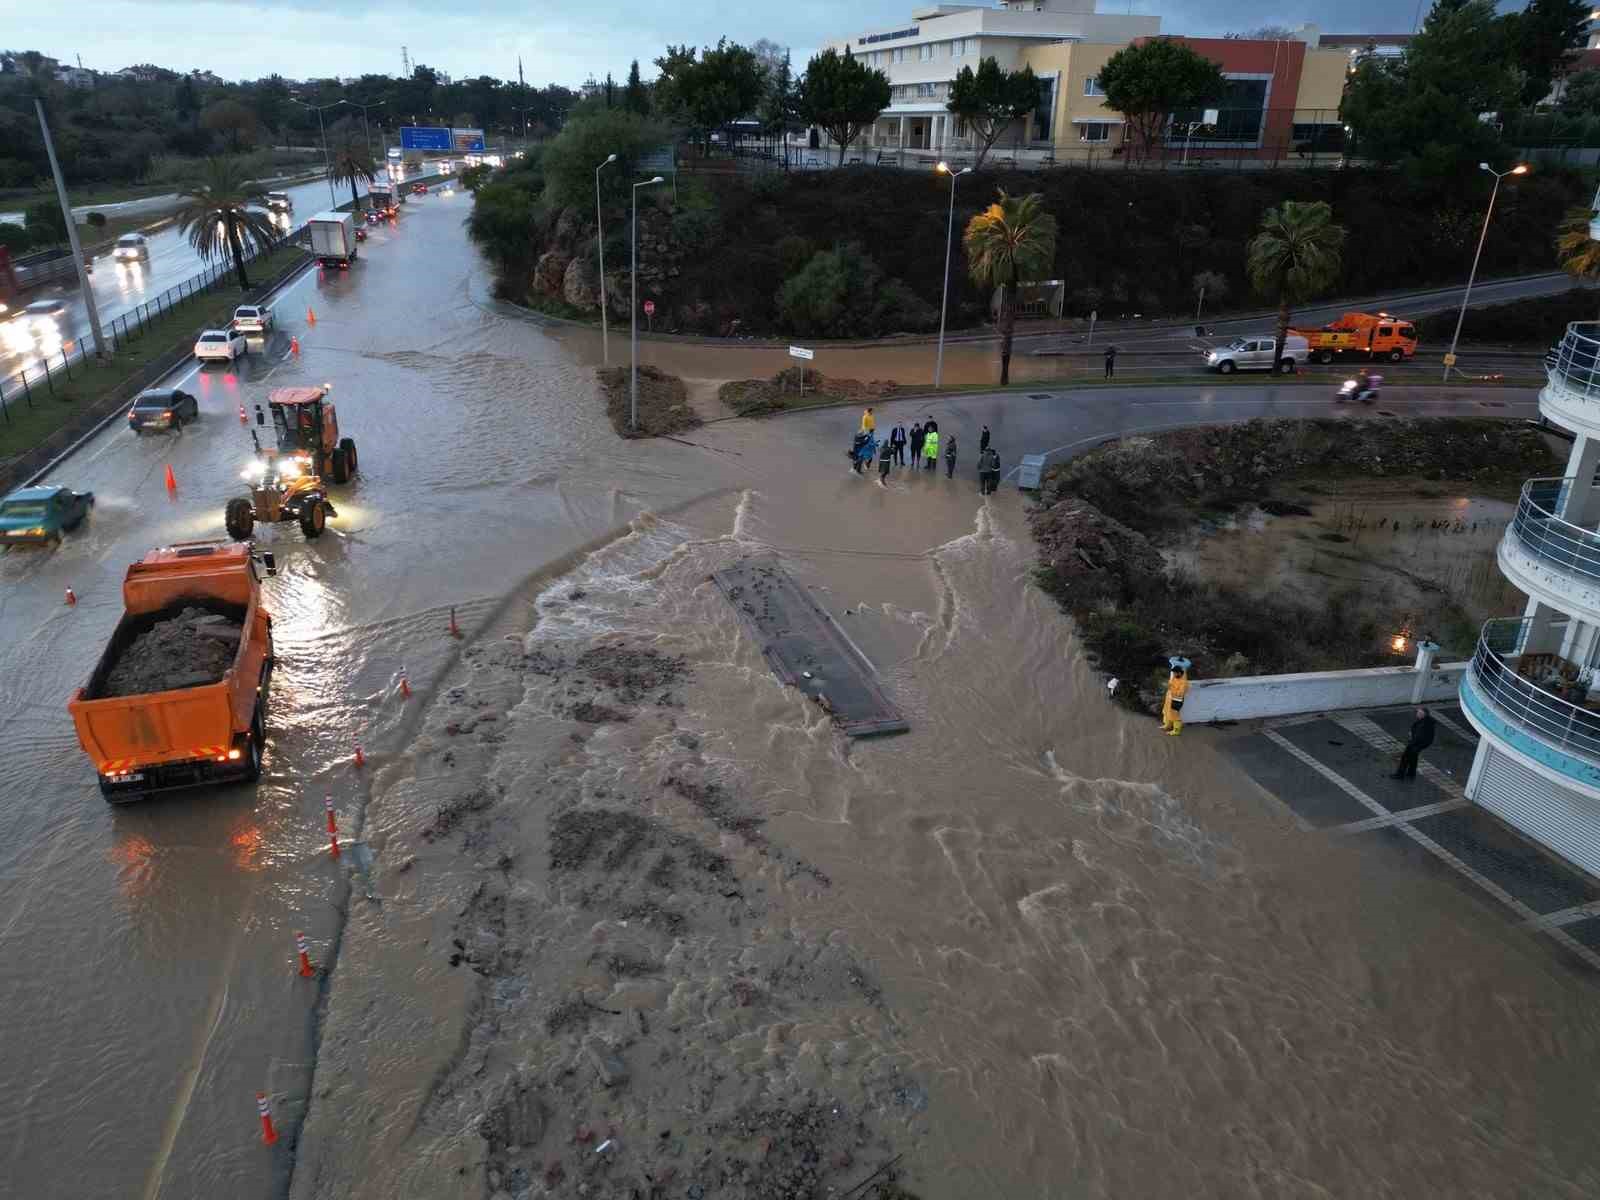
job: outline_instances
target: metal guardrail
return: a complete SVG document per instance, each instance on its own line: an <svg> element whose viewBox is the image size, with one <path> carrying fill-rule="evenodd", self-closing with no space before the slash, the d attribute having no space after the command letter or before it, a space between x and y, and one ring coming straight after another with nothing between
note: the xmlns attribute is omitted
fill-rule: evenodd
<svg viewBox="0 0 1600 1200"><path fill-rule="evenodd" d="M1468 672L1473 687L1511 722L1556 748L1600 763L1600 713L1591 711L1558 696L1516 672L1515 660L1530 652L1525 647L1534 622L1527 619L1502 619L1485 622ZM1551 626L1560 627L1566 622L1551 622Z"/></svg>
<svg viewBox="0 0 1600 1200"><path fill-rule="evenodd" d="M1584 400L1600 400L1600 322L1575 322L1569 324L1561 341L1547 361L1547 369L1552 383L1558 383Z"/></svg>
<svg viewBox="0 0 1600 1200"><path fill-rule="evenodd" d="M0 381L0 420L10 422L10 405L20 402L32 407L36 400L54 398L58 386L64 387L96 352L92 336L87 333L73 341L64 340L60 352L52 351L37 364ZM154 298L102 324L102 331L113 353L144 334L146 326L194 299L217 291L220 283L235 272L231 259L224 259L158 294ZM246 265L281 248L304 240L305 224L288 231L266 247L253 248L243 255Z"/></svg>
<svg viewBox="0 0 1600 1200"><path fill-rule="evenodd" d="M1558 515L1572 489L1581 482L1575 478L1543 478L1528 480L1523 485L1511 527L1521 543L1535 556L1570 573L1600 581L1600 534L1567 521Z"/></svg>

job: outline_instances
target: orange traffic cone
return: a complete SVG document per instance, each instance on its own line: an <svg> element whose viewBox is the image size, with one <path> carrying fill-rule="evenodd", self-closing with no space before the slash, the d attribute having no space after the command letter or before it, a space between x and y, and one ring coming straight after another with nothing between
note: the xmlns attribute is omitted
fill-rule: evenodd
<svg viewBox="0 0 1600 1200"><path fill-rule="evenodd" d="M402 673L399 680L400 691L403 699L409 699L411 695L411 690L406 676Z"/></svg>
<svg viewBox="0 0 1600 1200"><path fill-rule="evenodd" d="M247 423L248 420L246 410L243 404L238 405L238 416L241 423Z"/></svg>
<svg viewBox="0 0 1600 1200"><path fill-rule="evenodd" d="M65 604L68 606L73 606L78 602L74 591L70 586L65 589Z"/></svg>
<svg viewBox="0 0 1600 1200"><path fill-rule="evenodd" d="M365 760L363 749L359 743L355 745L354 762L355 766L359 768L364 766Z"/></svg>
<svg viewBox="0 0 1600 1200"><path fill-rule="evenodd" d="M325 797L325 809L328 833L332 834L337 832L337 826L335 817L333 800L331 795Z"/></svg>
<svg viewBox="0 0 1600 1200"><path fill-rule="evenodd" d="M315 972L309 959L307 943L303 933L297 930L295 935L299 964L298 975L303 978L308 978L314 976Z"/></svg>
<svg viewBox="0 0 1600 1200"><path fill-rule="evenodd" d="M278 1138L273 1125L269 1102L265 1093L257 1092L256 1097L258 1111L262 1124L262 1140L264 1144L269 1146L275 1144Z"/></svg>
<svg viewBox="0 0 1600 1200"><path fill-rule="evenodd" d="M165 467L165 487L170 492L174 492L178 489L174 473L170 463Z"/></svg>
<svg viewBox="0 0 1600 1200"><path fill-rule="evenodd" d="M308 325L315 326L317 318L313 308L308 306L306 319Z"/></svg>
<svg viewBox="0 0 1600 1200"><path fill-rule="evenodd" d="M292 336L290 347L292 355L296 357L300 356L300 344L297 336Z"/></svg>
<svg viewBox="0 0 1600 1200"><path fill-rule="evenodd" d="M457 620L455 607L453 605L450 611L449 632L452 637L460 638L461 632Z"/></svg>

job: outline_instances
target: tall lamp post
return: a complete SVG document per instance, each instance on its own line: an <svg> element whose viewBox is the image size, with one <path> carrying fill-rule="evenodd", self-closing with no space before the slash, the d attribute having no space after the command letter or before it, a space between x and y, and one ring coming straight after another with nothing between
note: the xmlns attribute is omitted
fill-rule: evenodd
<svg viewBox="0 0 1600 1200"><path fill-rule="evenodd" d="M942 383L942 364L944 344L949 276L953 245L953 209L956 179L971 172L971 167L952 172L948 164L942 160L937 166L938 171L949 176L950 180L949 215L947 229L947 247L944 271L944 281L941 303L940 327L934 385L937 389Z"/></svg>
<svg viewBox="0 0 1600 1200"><path fill-rule="evenodd" d="M637 285L637 193L639 188L664 183L664 177L658 175L649 180L632 184L632 230L631 309L630 313L631 335L630 380L630 427L637 430L637 318L638 308Z"/></svg>
<svg viewBox="0 0 1600 1200"><path fill-rule="evenodd" d="M1450 348L1444 360L1442 382L1448 382L1449 374L1455 360L1455 353L1479 262L1497 197L1501 180L1506 177L1526 174L1530 168L1525 164L1519 164L1503 172L1496 172L1485 162L1479 164L1480 169L1494 176L1495 181L1469 275Z"/></svg>
<svg viewBox="0 0 1600 1200"><path fill-rule="evenodd" d="M325 171L330 192L330 203L337 207L337 200L335 194L331 168L331 161L329 157L322 114L325 109L336 107L346 101L340 100L327 105L319 106L310 104L292 97L288 97L289 101L317 112L319 124L319 133L324 154Z"/></svg>
<svg viewBox="0 0 1600 1200"><path fill-rule="evenodd" d="M345 99L338 103L361 109L363 116L363 126L369 157L373 155L369 123L368 125L367 110L371 107L378 107L388 103L387 98L365 104L361 104Z"/></svg>
<svg viewBox="0 0 1600 1200"><path fill-rule="evenodd" d="M88 277L87 265L77 232L76 225L51 135L42 96L36 94L33 98L58 200L65 223L70 248L94 343L94 352L97 359L105 356L106 352L96 298Z"/></svg>
<svg viewBox="0 0 1600 1200"><path fill-rule="evenodd" d="M602 332L604 365L609 367L609 353L607 303L605 285L603 246L603 234L600 186L600 172L606 166L616 161L617 156L613 153L595 169L595 185L597 220L597 246L599 254L599 276L602 323Z"/></svg>

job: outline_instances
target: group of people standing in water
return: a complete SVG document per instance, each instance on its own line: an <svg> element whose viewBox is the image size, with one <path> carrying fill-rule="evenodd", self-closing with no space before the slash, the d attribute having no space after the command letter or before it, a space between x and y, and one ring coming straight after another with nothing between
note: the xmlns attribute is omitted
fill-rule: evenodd
<svg viewBox="0 0 1600 1200"><path fill-rule="evenodd" d="M936 419L930 416L912 425L909 431L899 422L880 441L876 432L876 420L872 407L867 407L863 413L852 451L853 467L858 473L876 457L879 465L880 483L886 485L891 471L895 466L908 466L914 470L937 471L942 452L948 478L954 477L959 451L957 435L953 432L942 434ZM999 455L990 444L991 432L985 424L979 437L978 470L981 494L990 494L998 488L1000 469Z"/></svg>

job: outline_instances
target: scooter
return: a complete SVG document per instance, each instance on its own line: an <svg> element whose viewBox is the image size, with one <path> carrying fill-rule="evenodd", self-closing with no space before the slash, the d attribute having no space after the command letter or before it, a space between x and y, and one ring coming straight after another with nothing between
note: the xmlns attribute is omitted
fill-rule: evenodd
<svg viewBox="0 0 1600 1200"><path fill-rule="evenodd" d="M1334 397L1335 403L1343 403L1353 400L1366 404L1371 404L1379 398L1382 377L1378 375L1370 375L1368 388L1364 391L1360 389L1359 381L1355 379L1346 380Z"/></svg>

